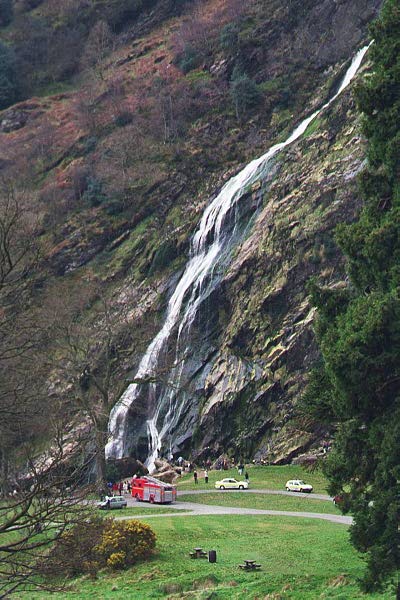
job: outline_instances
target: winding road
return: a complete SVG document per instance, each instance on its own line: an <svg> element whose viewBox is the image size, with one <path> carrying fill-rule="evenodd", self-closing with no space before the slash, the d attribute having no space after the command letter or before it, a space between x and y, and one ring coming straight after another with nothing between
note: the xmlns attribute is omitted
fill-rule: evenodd
<svg viewBox="0 0 400 600"><path fill-rule="evenodd" d="M119 519L144 518L156 518L183 516L178 513L182 510L185 511L185 516L214 515L263 515L304 518L316 519L320 519L340 524L351 525L353 521L352 517L335 514L319 513L315 512L270 510L199 504L198 503L181 501L178 500L173 506L174 512L157 514L158 505L154 505L146 503L147 514L140 514L132 516L126 516L122 515L114 518ZM212 489L208 490L186 490L178 491L178 496L200 494L214 493L228 494L243 493L247 494L251 493L294 496L293 492L265 489L251 489L244 491L220 491ZM319 500L331 500L330 496L323 494L308 494L295 492L295 497L313 498ZM128 507L138 507L138 503L131 497L127 498L128 503ZM150 514L152 509L154 509L154 514Z"/></svg>

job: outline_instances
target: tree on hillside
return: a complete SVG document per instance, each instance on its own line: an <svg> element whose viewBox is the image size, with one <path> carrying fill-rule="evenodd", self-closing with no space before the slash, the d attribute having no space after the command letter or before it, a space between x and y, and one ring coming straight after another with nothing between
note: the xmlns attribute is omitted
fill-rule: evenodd
<svg viewBox="0 0 400 600"><path fill-rule="evenodd" d="M386 0L380 18L372 27L372 35L375 41L370 51L372 71L356 89L358 105L363 114L363 127L368 140L368 166L361 176L360 184L365 203L359 221L338 227L336 238L347 259L350 285L343 289L323 289L312 283L312 299L319 312L317 332L323 359L322 368L314 372L306 396L307 409L320 420L336 424L335 445L324 466L330 482L330 494L344 494L344 509L354 514L354 524L351 528L351 539L356 548L367 555L367 569L363 583L366 590L378 589L388 578L398 576L400 565L400 230L399 186L400 180L400 9L397 0ZM397 583L397 598L400 598L400 583Z"/></svg>
<svg viewBox="0 0 400 600"><path fill-rule="evenodd" d="M19 90L16 65L16 58L12 49L0 41L0 110L6 108L17 101Z"/></svg>
<svg viewBox="0 0 400 600"><path fill-rule="evenodd" d="M77 488L87 476L87 464L72 461L71 438L66 435L66 423L48 396L38 360L38 337L37 325L29 313L33 277L40 253L36 244L37 224L31 213L30 197L16 186L15 182L2 180L0 184L0 367L1 371L0 388L0 598L8 597L23 585L26 590L41 584L37 578L38 564L46 560L46 551L49 544L60 536L71 523L80 522L87 510L80 503L82 497ZM47 451L42 450L44 440L48 443ZM77 452L77 442L72 445ZM78 495L70 494L76 490Z"/></svg>
<svg viewBox="0 0 400 600"><path fill-rule="evenodd" d="M13 0L0 0L0 26L5 26L9 25L13 18Z"/></svg>
<svg viewBox="0 0 400 600"><path fill-rule="evenodd" d="M235 68L233 72L230 84L230 93L235 109L236 117L238 120L245 115L248 110L258 104L261 99L261 94L255 82L239 68Z"/></svg>
<svg viewBox="0 0 400 600"><path fill-rule="evenodd" d="M104 450L108 436L108 422L110 410L126 385L125 381L117 378L122 360L133 353L131 346L131 331L125 306L120 306L118 311L102 293L100 287L92 282L81 282L79 289L67 283L62 287L61 298L50 292L37 318L44 335L41 359L49 378L52 394L62 404L72 420L77 416L80 421L86 420L90 429L90 445L96 473L97 489L103 488L106 480L106 467ZM59 287L56 294L60 294Z"/></svg>
<svg viewBox="0 0 400 600"><path fill-rule="evenodd" d="M100 81L104 81L105 61L112 49L113 41L113 36L109 25L104 21L98 21L90 32L84 50L81 62L83 67L90 70Z"/></svg>
<svg viewBox="0 0 400 600"><path fill-rule="evenodd" d="M88 465L81 461L74 460L70 451L71 440L66 444L65 425L61 420L49 418L51 413L47 411L46 426L48 449L40 455L34 449L34 445L20 439L19 448L19 471L13 482L13 492L2 496L0 507L0 598L6 598L22 589L26 591L38 589L50 589L40 576L48 560L48 548L72 526L78 524L83 527L90 511L84 500L89 490L81 485L87 478ZM78 444L74 444L74 453L78 451ZM20 407L23 400L19 395L18 400ZM39 418L44 421L42 413ZM22 415L16 414L17 419Z"/></svg>

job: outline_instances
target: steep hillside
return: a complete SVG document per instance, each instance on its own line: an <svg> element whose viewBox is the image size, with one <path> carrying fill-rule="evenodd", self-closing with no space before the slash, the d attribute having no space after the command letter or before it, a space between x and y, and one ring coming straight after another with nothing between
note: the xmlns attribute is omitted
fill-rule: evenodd
<svg viewBox="0 0 400 600"><path fill-rule="evenodd" d="M334 242L334 228L338 222L354 220L359 208L356 176L363 164L364 148L350 92L311 126L301 141L288 150L277 166L272 181L267 181L252 194L262 196L263 207L246 242L240 248L224 279L223 288L219 302L223 317L219 350L205 383L205 400L201 412L201 425L199 436L204 446L217 442L220 449L229 446L242 453L277 461L284 460L307 448L312 438L303 432L301 422L294 419L296 402L303 392L307 373L318 357L312 329L314 311L308 301L307 284L312 276L318 275L328 286L338 286L345 277L342 258Z"/></svg>
<svg viewBox="0 0 400 600"><path fill-rule="evenodd" d="M4 42L15 50L15 93L27 98L0 113L0 166L4 181L29 198L29 213L35 215L36 237L41 247L40 262L33 275L28 311L41 307L40 321L54 311L54 298L63 298L92 330L91 369L104 370L104 355L96 350L101 334L96 326L96 300L99 288L112 310L114 343L125 349L112 373L109 402L115 402L162 322L167 303L188 256L190 239L203 211L220 186L246 162L286 136L298 122L330 96L353 53L367 40L367 25L378 12L380 0L332 2L256 0L244 4L234 0L135 2L126 13L119 2L83 3L78 0L60 4L49 1L15 3L15 15L1 31ZM303 139L279 157L273 175L248 194L249 214L261 203L262 207L210 301L208 312L193 325L200 332L188 362L194 373L183 393L191 399L191 409L181 416L172 436L164 440L162 452L231 453L286 460L313 441L294 420L295 404L302 391L308 369L317 357L312 331L312 317L305 287L310 275L322 272L328 284L339 285L343 277L343 264L331 235L337 222L353 220L359 207L354 178L363 161L363 148L350 94L346 93L312 125ZM147 455L146 402L142 396L131 409L127 427L131 429L130 452L143 460ZM34 46L45 30L52 33L46 39L55 56L44 51L31 66L28 40ZM41 349L51 354L58 343L48 335ZM95 282L97 292L80 292L89 282ZM65 399L65 385L51 392ZM76 14L82 15L83 30L76 27ZM49 87L63 91L49 96Z"/></svg>

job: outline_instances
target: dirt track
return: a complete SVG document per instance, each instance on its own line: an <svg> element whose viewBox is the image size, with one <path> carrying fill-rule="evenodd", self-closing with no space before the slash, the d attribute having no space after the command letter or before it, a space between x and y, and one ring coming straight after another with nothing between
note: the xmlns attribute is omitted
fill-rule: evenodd
<svg viewBox="0 0 400 600"><path fill-rule="evenodd" d="M335 514L331 514L311 512L299 512L245 508L199 504L192 502L183 502L178 500L173 506L174 512L169 513L157 514L157 505L153 505L146 503L147 514L140 514L132 516L126 516L122 515L115 517L119 519L142 518L155 518L183 516L179 514L179 510L185 510L184 516L188 517L192 516L207 515L264 515L303 518L320 519L342 524L350 525L353 521L352 517ZM258 489L248 490L241 492L237 491L218 491L211 488L208 490L187 490L178 492L178 497L187 494L201 494L213 492L226 494L239 493L255 493L266 494L293 495L292 492L273 490L262 490ZM329 496L321 494L302 494L296 493L297 496L307 497L322 500L330 500ZM134 499L128 498L128 507L139 506ZM150 507L154 509L154 514L147 508Z"/></svg>

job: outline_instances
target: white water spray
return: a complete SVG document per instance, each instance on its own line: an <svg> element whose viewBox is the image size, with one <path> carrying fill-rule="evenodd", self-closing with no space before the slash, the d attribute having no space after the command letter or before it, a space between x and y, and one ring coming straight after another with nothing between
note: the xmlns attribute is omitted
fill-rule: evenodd
<svg viewBox="0 0 400 600"><path fill-rule="evenodd" d="M183 334L188 332L202 303L218 285L218 279L214 280L212 276L215 268L223 263L235 239L235 227L224 228L234 207L250 186L260 178L275 155L298 139L305 131L311 122L343 92L352 80L359 68L369 45L357 53L348 69L336 94L318 110L302 121L285 142L274 145L261 157L252 161L241 171L227 182L217 196L204 211L201 221L192 241L190 257L183 274L168 304L165 321L161 329L149 346L139 365L135 379L144 381L157 375L157 369L161 353L166 346L173 330L178 329L176 347L174 375L175 387L179 385L182 373L184 357L179 357L179 344ZM156 384L149 384L148 408L152 412L147 421L147 431L149 443L149 452L146 464L151 472L154 467L154 462L160 452L163 441L179 421L183 407L174 402L174 392L163 393L156 399ZM109 424L110 439L106 447L106 458L121 458L125 455L128 411L141 392L142 383L131 383L111 412ZM162 427L158 430L158 419L164 413Z"/></svg>

